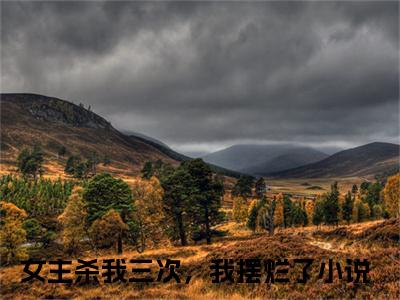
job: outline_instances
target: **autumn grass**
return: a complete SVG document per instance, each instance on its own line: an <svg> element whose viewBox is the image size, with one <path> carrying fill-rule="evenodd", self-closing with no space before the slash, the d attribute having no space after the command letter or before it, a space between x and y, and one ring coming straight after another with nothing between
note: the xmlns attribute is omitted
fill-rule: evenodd
<svg viewBox="0 0 400 300"><path fill-rule="evenodd" d="M317 195L322 194L330 190L331 184L337 180L340 190L345 192L351 189L354 184L360 185L363 181L368 180L374 180L373 178L355 177L339 177L337 178L333 177L331 178L312 178L290 179L280 179L270 178L266 179L267 185L271 188L271 192L278 193L288 193L310 195ZM310 189L313 187L319 187L322 189Z"/></svg>
<svg viewBox="0 0 400 300"><path fill-rule="evenodd" d="M0 269L0 291L4 299L72 298L77 299L158 299L162 298L187 299L278 299L352 298L395 299L399 298L400 264L399 241L374 238L374 234L394 237L398 232L399 219L393 219L386 221L375 221L339 227L341 229L329 227L310 227L282 230L272 237L262 233L253 234L242 225L231 222L220 225L217 229L227 231L227 236L218 238L211 245L201 244L182 247L170 246L159 249L149 249L140 254L130 248L121 256L116 255L110 250L101 252L97 254L93 251L86 251L80 257L93 258L124 258L177 259L181 260L181 273L194 276L189 284L164 283L140 284L131 283L121 284L103 284L90 286L46 284L38 282L21 284L22 266L15 266ZM345 283L336 279L330 285L316 278L319 264L313 265L310 274L315 274L307 284L297 284L294 277L289 284L211 284L209 267L212 258L230 258L234 259L247 258L273 259L284 258L290 259L312 257L318 263L329 258L339 261L344 265L346 258L367 258L371 263L370 277L372 284L363 284ZM46 275L49 271L49 266L45 265L41 274Z"/></svg>

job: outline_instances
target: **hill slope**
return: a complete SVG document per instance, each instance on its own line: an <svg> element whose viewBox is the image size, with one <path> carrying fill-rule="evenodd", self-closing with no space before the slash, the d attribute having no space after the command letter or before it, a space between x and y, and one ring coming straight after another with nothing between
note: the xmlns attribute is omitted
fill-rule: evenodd
<svg viewBox="0 0 400 300"><path fill-rule="evenodd" d="M395 169L399 167L399 156L400 146L395 144L387 143L375 142L339 152L325 159L318 162L296 168L270 174L268 174L274 177L289 178L305 178L328 177L351 176L361 176L372 175Z"/></svg>
<svg viewBox="0 0 400 300"><path fill-rule="evenodd" d="M171 150L163 151L161 146L156 146L142 138L126 136L115 129L108 121L83 107L60 99L34 94L1 94L1 153L0 162L2 166L13 166L18 153L22 147L32 146L36 143L40 144L44 150L47 161L45 168L48 173L56 173L63 169L66 158L57 158L57 153L61 146L65 146L67 150L67 156L72 154L87 157L94 151L102 158L107 157L111 159L111 164L102 168L106 171L119 174L137 174L145 161L160 159L165 162L176 164L182 159L181 155Z"/></svg>
<svg viewBox="0 0 400 300"><path fill-rule="evenodd" d="M245 173L259 175L287 169L318 161L329 156L317 150L307 147L296 146L296 145L285 144L283 145L235 145L217 152L212 153L203 157L205 161L227 168Z"/></svg>
<svg viewBox="0 0 400 300"><path fill-rule="evenodd" d="M309 148L298 148L288 151L283 154L262 163L248 167L242 170L243 172L258 175L266 175L264 174L280 171L297 167L321 160L328 157L325 153Z"/></svg>

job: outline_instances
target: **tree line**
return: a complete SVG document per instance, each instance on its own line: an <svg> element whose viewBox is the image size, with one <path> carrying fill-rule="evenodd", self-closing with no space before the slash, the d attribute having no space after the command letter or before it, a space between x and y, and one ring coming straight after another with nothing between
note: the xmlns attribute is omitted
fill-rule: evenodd
<svg viewBox="0 0 400 300"><path fill-rule="evenodd" d="M200 159L184 161L177 167L158 161L145 163L141 172L142 176L134 179L131 185L106 173L95 174L90 178L74 182L58 179L54 181L42 178L43 154L39 148L23 151L18 157L18 168L23 176L8 175L0 178L0 227L0 254L4 262L11 263L26 255L26 249L21 245L27 241L35 243L45 248L55 240L57 236L61 238L66 252L72 254L77 253L85 243L94 249L113 247L121 254L125 243L135 246L139 252L162 243L177 243L184 245L204 239L210 244L213 236L223 234L212 227L228 218L221 211L221 199L225 193L223 177L213 173L209 166ZM318 197L316 201L306 199L292 200L289 195L280 194L271 198L266 196L267 187L263 178L256 179L250 176L241 176L230 191L233 201L233 217L237 222L244 223L253 231L267 231L272 235L276 228L325 224L335 225L385 217L398 216L400 174L388 178L386 182L363 182L359 187L355 185L344 195L340 194L337 182L332 184L330 191ZM59 224L50 228L43 221L48 217Z"/></svg>
<svg viewBox="0 0 400 300"><path fill-rule="evenodd" d="M27 254L22 244L28 241L45 248L55 237L55 232L49 232L43 225L44 216L55 216L62 231L57 231L66 252L72 255L80 251L82 244L89 244L94 249L113 247L122 254L124 242L136 246L140 253L145 247L158 245L167 242L184 245L204 238L209 244L216 232L212 227L223 219L224 215L220 212L221 200L224 190L221 178L213 174L209 166L200 159L183 162L177 167L157 162L153 164L151 174L146 174L144 167L142 178L136 178L131 186L107 173L100 173L85 181L73 183L59 179L55 181L41 178L9 175L1 178L1 204L0 212L2 216L0 240L4 242L0 252L7 262L16 261ZM18 211L18 220L11 215ZM16 229L13 234L9 229L11 225Z"/></svg>
<svg viewBox="0 0 400 300"><path fill-rule="evenodd" d="M333 183L329 192L319 195L316 200L300 199L292 200L289 194L280 194L268 199L265 195L266 186L263 177L256 180L249 176L242 176L232 189L233 207L233 219L239 223L246 223L247 227L253 231L260 230L266 230L272 234L277 227L285 228L295 226L305 226L313 224L318 226L323 224L336 226L342 223L347 224L392 217L398 215L399 191L399 174L389 177L387 181L363 182L359 188L356 184L344 196L340 193L337 182Z"/></svg>

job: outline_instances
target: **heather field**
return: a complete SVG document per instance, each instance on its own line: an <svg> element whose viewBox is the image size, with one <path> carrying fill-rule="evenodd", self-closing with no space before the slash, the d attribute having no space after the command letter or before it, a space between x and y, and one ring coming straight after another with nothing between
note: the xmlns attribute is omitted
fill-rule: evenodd
<svg viewBox="0 0 400 300"><path fill-rule="evenodd" d="M281 299L328 298L397 299L400 294L400 276L399 219L391 219L386 221L375 221L334 228L328 226L282 229L272 237L264 233L253 234L248 230L232 222L220 225L220 229L226 230L229 234L218 239L211 245L202 244L183 247L169 247L146 250L140 254L133 250L127 250L124 254L119 256L110 251L95 253L87 250L78 257L88 259L117 258L154 259L179 259L181 263L180 274L190 274L192 278L189 284L181 283L104 283L87 285L71 284L54 284L37 282L19 283L24 275L22 266L1 268L1 293L4 299L71 298L79 299L140 298L219 299L245 299L252 298L256 299L273 298ZM228 258L235 260L243 258L275 259L284 258L291 260L297 258L310 258L315 259L309 270L311 277L306 284L296 283L296 277L300 274L293 271L290 283L222 283L216 284L211 282L210 271L211 259ZM333 283L326 283L318 277L320 263L330 258L344 266L347 259L368 259L370 263L369 283L348 283L338 279L335 273ZM49 267L45 266L41 272L43 276L49 274ZM75 260L71 269L77 265Z"/></svg>

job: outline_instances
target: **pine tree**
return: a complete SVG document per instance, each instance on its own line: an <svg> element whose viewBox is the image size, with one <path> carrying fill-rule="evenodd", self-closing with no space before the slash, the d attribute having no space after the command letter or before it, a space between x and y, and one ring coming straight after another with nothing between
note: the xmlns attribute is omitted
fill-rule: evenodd
<svg viewBox="0 0 400 300"><path fill-rule="evenodd" d="M324 215L325 223L328 224L333 224L338 225L339 217L339 209L340 211L339 202L339 193L337 185L337 182L334 182L331 186L331 191L326 195L324 203Z"/></svg>
<svg viewBox="0 0 400 300"><path fill-rule="evenodd" d="M292 207L293 205L291 200L289 196L288 195L284 195L283 204L283 208L284 226L285 228L290 227L292 224Z"/></svg>
<svg viewBox="0 0 400 300"><path fill-rule="evenodd" d="M246 175L242 175L237 181L232 190L232 195L235 196L241 196L245 198L253 196L252 195L252 189L254 185L254 177Z"/></svg>
<svg viewBox="0 0 400 300"><path fill-rule="evenodd" d="M65 146L61 146L58 151L58 156L62 157L66 154L67 150Z"/></svg>
<svg viewBox="0 0 400 300"><path fill-rule="evenodd" d="M255 190L256 194L259 199L263 196L266 191L266 184L263 177L261 177L256 181L255 186Z"/></svg>
<svg viewBox="0 0 400 300"><path fill-rule="evenodd" d="M290 213L291 224L297 226L305 225L303 224L306 223L307 218L305 217L305 213L303 209L302 208L301 203L295 202L296 203L292 203Z"/></svg>
<svg viewBox="0 0 400 300"><path fill-rule="evenodd" d="M270 236L274 234L275 225L274 222L274 214L276 205L276 201L277 200L273 199L274 200L268 199L264 196L260 202L264 204L258 209L258 223L260 227L266 230L268 230Z"/></svg>
<svg viewBox="0 0 400 300"><path fill-rule="evenodd" d="M381 193L383 188L381 184L379 182L375 182L370 184L363 198L365 198L363 200L369 205L370 217L371 219L375 218L373 211L373 207L378 204L381 204Z"/></svg>
<svg viewBox="0 0 400 300"><path fill-rule="evenodd" d="M91 223L105 214L111 209L115 210L116 212L120 214L123 222L127 222L128 216L133 212L133 204L132 193L129 186L123 180L114 178L110 174L102 173L94 176L88 183L84 190L83 197L87 204L88 214L88 222ZM122 235L117 235L118 243L118 253L122 253Z"/></svg>
<svg viewBox="0 0 400 300"><path fill-rule="evenodd" d="M167 232L173 240L178 239L180 240L182 246L187 245L187 240L188 232L191 227L192 221L190 218L191 200L191 175L181 166L176 169L161 176L161 184L164 190L164 195L163 199L164 207L164 212L167 218Z"/></svg>
<svg viewBox="0 0 400 300"><path fill-rule="evenodd" d="M324 220L324 204L323 199L317 199L317 200L314 206L314 210L313 214L312 221L314 225L319 226Z"/></svg>
<svg viewBox="0 0 400 300"><path fill-rule="evenodd" d="M201 159L195 159L183 162L182 165L188 172L191 177L192 186L190 187L191 191L190 199L191 197L191 216L195 224L204 231L207 243L211 244L211 227L221 221L222 217L220 212L221 204L221 199L223 195L223 184L213 176L211 168Z"/></svg>
<svg viewBox="0 0 400 300"><path fill-rule="evenodd" d="M368 219L370 215L370 211L368 203L366 203L360 200L357 200L354 206L355 208L355 214L354 214L356 223L357 222L361 222L364 221Z"/></svg>
<svg viewBox="0 0 400 300"><path fill-rule="evenodd" d="M67 199L71 191L73 183L59 179L55 181L48 179L41 178L33 180L24 177L10 176L2 176L0 179L0 199L10 202L23 209L31 216L40 215L54 215L60 213L65 207Z"/></svg>
<svg viewBox="0 0 400 300"><path fill-rule="evenodd" d="M146 161L141 171L142 175L142 178L146 179L150 179L153 175L154 173L153 169L153 165L152 162L148 161Z"/></svg>
<svg viewBox="0 0 400 300"><path fill-rule="evenodd" d="M69 156L67 160L66 165L64 171L67 174L73 175L75 173L75 169L78 158L74 156Z"/></svg>
<svg viewBox="0 0 400 300"><path fill-rule="evenodd" d="M343 203L342 210L342 214L343 220L347 221L348 225L349 224L352 218L353 210L353 205L354 205L350 191L346 194L346 195L345 199Z"/></svg>
<svg viewBox="0 0 400 300"><path fill-rule="evenodd" d="M308 215L306 209L306 203L304 199L301 204L301 208L302 218L303 224L301 225L306 226L309 224L309 220Z"/></svg>
<svg viewBox="0 0 400 300"><path fill-rule="evenodd" d="M43 153L41 148L37 144L30 150L27 148L23 149L20 153L17 158L17 166L19 171L25 176L32 176L36 180L37 174L41 175L43 171L42 169L43 157Z"/></svg>
<svg viewBox="0 0 400 300"><path fill-rule="evenodd" d="M255 232L257 224L258 207L257 203L253 202L251 206L247 222L247 227L254 232Z"/></svg>
<svg viewBox="0 0 400 300"><path fill-rule="evenodd" d="M35 218L31 218L24 221L22 226L26 233L27 240L32 241L39 241L37 240L41 237L42 231L43 233L42 227L39 223Z"/></svg>

